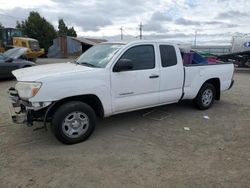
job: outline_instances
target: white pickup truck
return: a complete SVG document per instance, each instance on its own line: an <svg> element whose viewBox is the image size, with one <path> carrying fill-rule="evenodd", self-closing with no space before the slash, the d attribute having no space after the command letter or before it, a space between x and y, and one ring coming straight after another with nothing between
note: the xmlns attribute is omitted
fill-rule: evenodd
<svg viewBox="0 0 250 188"><path fill-rule="evenodd" d="M64 143L69 144L77 143L85 140L91 135L94 130L96 122L96 117L107 117L117 114L130 111L178 102L184 99L191 99L199 109L204 110L212 106L214 100L219 100L221 92L230 89L233 84L233 78L234 68L233 64L228 63L210 64L194 64L184 65L180 46L159 41L137 41L128 43L102 43L91 48L84 53L74 62L45 65L17 70L13 72L18 81L14 88L9 88L10 108L13 121L17 123L25 123L29 126L33 125L33 121L43 121L46 128L46 122L50 122L53 131L58 140Z"/></svg>

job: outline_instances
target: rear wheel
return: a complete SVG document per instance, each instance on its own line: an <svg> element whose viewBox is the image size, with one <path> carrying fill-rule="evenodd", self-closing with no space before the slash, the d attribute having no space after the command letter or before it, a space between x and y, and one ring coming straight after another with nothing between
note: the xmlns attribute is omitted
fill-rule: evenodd
<svg viewBox="0 0 250 188"><path fill-rule="evenodd" d="M96 121L96 117L94 112L92 108L88 105L80 101L74 101L72 102L68 102L59 107L57 111L55 113L52 120L52 130L57 139L62 142L66 144L73 144L81 142L87 139L93 132L95 128Z"/></svg>
<svg viewBox="0 0 250 188"><path fill-rule="evenodd" d="M215 88L212 84L206 83L201 87L201 88L197 96L194 100L194 103L197 108L201 110L205 110L210 108L213 104L215 99Z"/></svg>

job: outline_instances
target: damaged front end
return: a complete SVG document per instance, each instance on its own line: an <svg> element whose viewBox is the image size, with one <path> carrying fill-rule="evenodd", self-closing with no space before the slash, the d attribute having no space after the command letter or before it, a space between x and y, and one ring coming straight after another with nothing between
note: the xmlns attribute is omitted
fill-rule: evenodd
<svg viewBox="0 0 250 188"><path fill-rule="evenodd" d="M31 127L32 126L34 121L43 122L45 126L46 125L47 117L48 112L49 112L52 103L50 102L46 102L32 103L28 101L24 100L22 100L18 94L17 90L15 88L11 87L8 91L9 105L9 111L13 122L17 124L25 124L29 127Z"/></svg>
<svg viewBox="0 0 250 188"><path fill-rule="evenodd" d="M9 109L11 117L13 122L19 124L27 124L28 126L32 126L33 124L31 116L31 113L25 108L30 105L28 102L21 100L19 96L18 97L18 92L13 87L8 90L9 100Z"/></svg>

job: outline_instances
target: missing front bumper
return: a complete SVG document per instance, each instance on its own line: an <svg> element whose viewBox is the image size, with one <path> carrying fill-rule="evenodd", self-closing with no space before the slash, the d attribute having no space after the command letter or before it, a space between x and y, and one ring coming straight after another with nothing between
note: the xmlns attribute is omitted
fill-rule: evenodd
<svg viewBox="0 0 250 188"><path fill-rule="evenodd" d="M9 113L11 118L14 123L19 124L27 124L25 125L32 126L31 115L29 111L30 110L26 110L26 107L22 104L17 92L14 88L10 88L8 91L9 101L8 99L9 109Z"/></svg>
<svg viewBox="0 0 250 188"><path fill-rule="evenodd" d="M15 107L13 107L13 103L9 102L9 110L11 118L14 123L21 124L26 124L27 120L27 113L25 112L23 112L19 109L21 108Z"/></svg>

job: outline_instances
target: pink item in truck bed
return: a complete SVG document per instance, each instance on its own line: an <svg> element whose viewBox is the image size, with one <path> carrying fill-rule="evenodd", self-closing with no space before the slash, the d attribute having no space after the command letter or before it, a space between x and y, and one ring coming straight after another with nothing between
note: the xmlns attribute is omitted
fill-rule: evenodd
<svg viewBox="0 0 250 188"><path fill-rule="evenodd" d="M184 66L186 64L192 64L193 56L194 56L194 52L189 52L191 53L184 53L183 56L183 62Z"/></svg>
<svg viewBox="0 0 250 188"><path fill-rule="evenodd" d="M216 63L217 62L217 58L215 57L207 57L207 61L210 63Z"/></svg>

